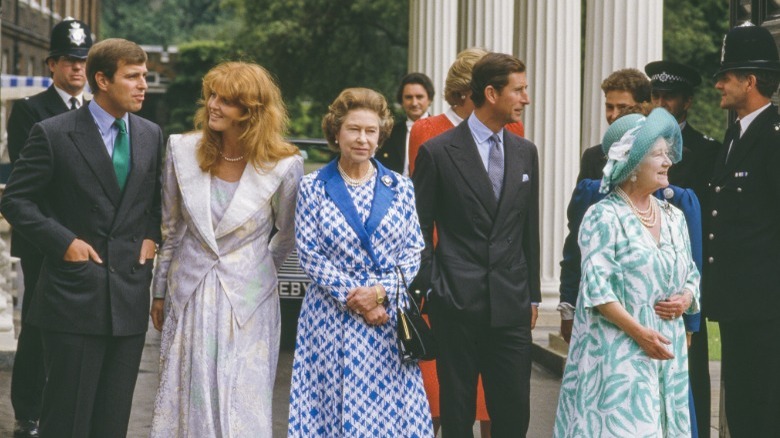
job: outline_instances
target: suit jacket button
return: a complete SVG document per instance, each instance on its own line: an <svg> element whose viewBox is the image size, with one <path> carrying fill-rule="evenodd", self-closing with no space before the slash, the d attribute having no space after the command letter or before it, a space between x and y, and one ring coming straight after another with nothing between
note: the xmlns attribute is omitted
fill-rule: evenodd
<svg viewBox="0 0 780 438"><path fill-rule="evenodd" d="M113 273L115 272L115 268L112 266L109 267L109 272Z"/></svg>
<svg viewBox="0 0 780 438"><path fill-rule="evenodd" d="M739 187L735 190L739 193L743 192L742 191L742 188L740 187Z"/></svg>
<svg viewBox="0 0 780 438"><path fill-rule="evenodd" d="M710 233L708 236L709 240L714 240L715 236L714 233Z"/></svg>
<svg viewBox="0 0 780 438"><path fill-rule="evenodd" d="M715 192L718 193L721 191L721 187L720 186L716 186L715 188Z"/></svg>
<svg viewBox="0 0 780 438"><path fill-rule="evenodd" d="M714 257L709 257L708 259L708 263L712 264L712 262L713 264L715 260Z"/></svg>
<svg viewBox="0 0 780 438"><path fill-rule="evenodd" d="M718 213L717 210L713 210L711 214L714 217L716 217Z"/></svg>

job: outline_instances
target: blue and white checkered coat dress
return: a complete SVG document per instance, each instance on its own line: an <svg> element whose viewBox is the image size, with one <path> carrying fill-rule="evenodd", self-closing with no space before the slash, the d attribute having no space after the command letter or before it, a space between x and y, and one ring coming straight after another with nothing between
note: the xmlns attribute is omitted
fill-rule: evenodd
<svg viewBox="0 0 780 438"><path fill-rule="evenodd" d="M396 313L394 303L389 306L390 321L382 326L369 326L362 317L346 308L346 296L352 288L382 282L392 303L396 302L398 280L394 270L397 265L403 270L407 281L411 281L419 269L420 253L424 246L415 207L413 188L410 180L395 173L372 161L378 170L376 178L357 188L347 187L337 170L335 161L301 180L296 212L296 240L302 268L313 281L304 299L300 316L291 387L288 437L433 437L433 432L429 409L418 365L401 365L396 345Z"/></svg>

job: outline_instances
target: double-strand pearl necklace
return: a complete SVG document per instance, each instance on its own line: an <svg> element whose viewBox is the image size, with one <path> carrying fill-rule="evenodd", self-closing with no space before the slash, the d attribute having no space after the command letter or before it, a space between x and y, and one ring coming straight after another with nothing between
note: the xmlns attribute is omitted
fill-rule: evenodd
<svg viewBox="0 0 780 438"><path fill-rule="evenodd" d="M373 165L369 165L369 168L365 175L359 178L353 178L347 175L339 162L337 165L339 172L346 184L352 187L356 187L360 186L364 184L372 178L376 172L376 170Z"/></svg>
<svg viewBox="0 0 780 438"><path fill-rule="evenodd" d="M224 155L222 151L219 151L219 154L222 159L228 162L235 163L233 162L238 162L244 160L244 155L236 156L238 157L229 157L225 155Z"/></svg>
<svg viewBox="0 0 780 438"><path fill-rule="evenodd" d="M657 222L657 206L653 199L650 199L650 204L647 210L639 210L627 194L619 187L617 187L614 192L628 204L630 208L644 226L648 228L653 228Z"/></svg>

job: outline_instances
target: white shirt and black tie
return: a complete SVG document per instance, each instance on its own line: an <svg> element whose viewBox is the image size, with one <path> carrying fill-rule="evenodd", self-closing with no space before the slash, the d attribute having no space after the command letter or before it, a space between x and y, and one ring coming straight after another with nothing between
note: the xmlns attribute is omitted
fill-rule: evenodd
<svg viewBox="0 0 780 438"><path fill-rule="evenodd" d="M68 109L71 110L80 108L83 104L84 100L83 92L80 93L74 96L61 89L55 85L54 88L57 93L63 101Z"/></svg>

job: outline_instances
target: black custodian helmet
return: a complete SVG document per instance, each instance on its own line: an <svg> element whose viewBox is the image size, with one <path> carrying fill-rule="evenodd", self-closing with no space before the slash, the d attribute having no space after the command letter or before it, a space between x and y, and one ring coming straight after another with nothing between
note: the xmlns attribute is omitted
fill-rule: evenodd
<svg viewBox="0 0 780 438"><path fill-rule="evenodd" d="M747 22L745 24L735 27L728 32L724 38L722 50L720 71L716 72L716 76L728 71L737 70L763 70L780 72L780 61L775 40L766 28Z"/></svg>
<svg viewBox="0 0 780 438"><path fill-rule="evenodd" d="M93 43L90 29L88 25L82 21L67 17L52 29L50 41L50 50L48 58L57 58L61 56L67 56L82 59L87 59L87 54Z"/></svg>

